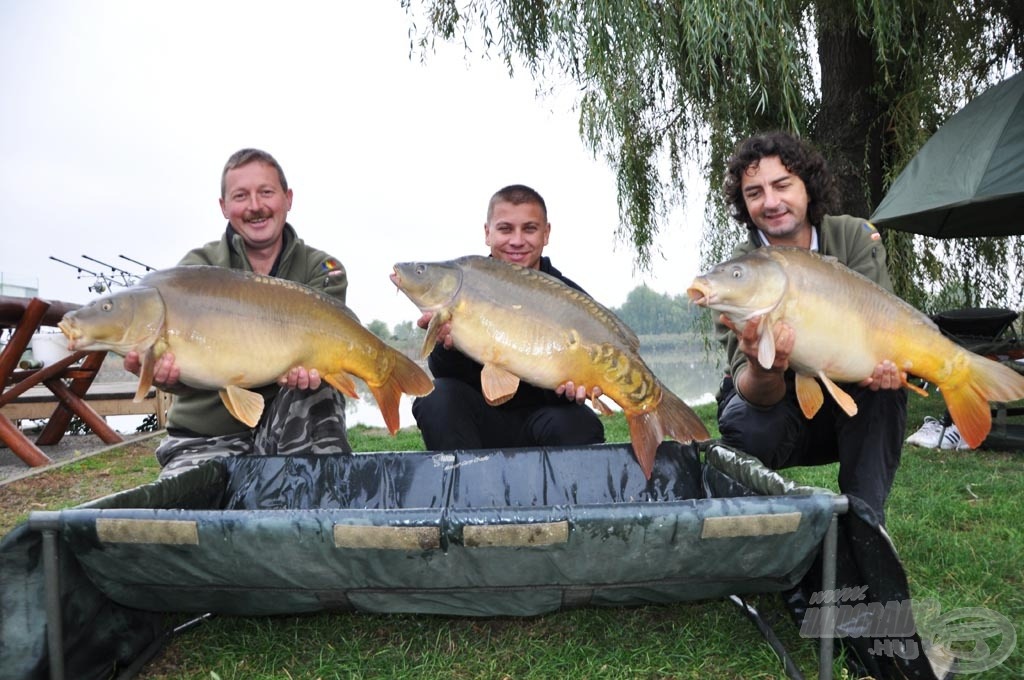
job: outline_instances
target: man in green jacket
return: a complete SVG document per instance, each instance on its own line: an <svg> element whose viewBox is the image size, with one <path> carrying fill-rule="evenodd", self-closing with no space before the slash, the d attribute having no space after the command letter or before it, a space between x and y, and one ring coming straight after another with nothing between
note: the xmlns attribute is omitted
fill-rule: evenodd
<svg viewBox="0 0 1024 680"><path fill-rule="evenodd" d="M765 370L756 359L758 316L739 329L723 315L719 320L719 338L725 346L730 369L718 397L718 416L722 442L753 455L772 469L839 462L839 491L861 498L874 511L880 523L884 523L884 506L900 462L908 402L899 370L891 361L880 362L870 378L856 385L842 385L858 404L858 414L850 418L830 399L810 421L803 416L796 399L793 372L787 364L794 345L794 330L781 321L774 327L776 354L773 366ZM811 249L832 257L892 292L881 236L869 222L858 218L825 214L838 202L835 182L822 156L803 141L787 133L775 132L752 137L740 143L728 163L725 184L726 201L734 218L748 228L748 238L735 249L734 257L763 246L793 246Z"/></svg>
<svg viewBox="0 0 1024 680"><path fill-rule="evenodd" d="M194 389L178 383L179 371L172 353L164 353L154 367L154 384L175 395L167 423L168 436L157 448L156 455L163 468L160 476L171 476L211 458L252 453L263 455L305 453L349 453L343 395L322 381L317 372L297 365L275 383L260 389L268 405L258 426L251 430L228 413L216 391ZM269 275L305 284L345 301L347 278L345 270L337 259L304 243L286 219L294 197L280 165L269 153L256 149L241 149L228 159L222 173L220 207L229 224L221 238L187 253L178 265L211 265ZM125 356L125 369L137 374L140 366L137 352Z"/></svg>

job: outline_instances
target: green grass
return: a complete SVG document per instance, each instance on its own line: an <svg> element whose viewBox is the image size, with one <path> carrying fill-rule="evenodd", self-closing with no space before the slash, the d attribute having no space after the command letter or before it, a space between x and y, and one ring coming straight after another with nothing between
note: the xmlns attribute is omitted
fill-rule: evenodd
<svg viewBox="0 0 1024 680"><path fill-rule="evenodd" d="M256 617L216 617L178 636L139 677L151 680L275 680L285 678L411 678L492 679L593 678L764 679L785 677L781 664L755 628L731 603L719 600L643 607L575 610L528 618L467 618L438 616L330 613L304 616ZM888 529L902 561L914 601L933 600L942 614L966 607L986 607L1010 619L1024 636L1024 535L1024 452L940 451L906 447L888 508ZM808 678L816 677L816 640L801 639L776 595L753 598ZM350 438L356 451L419 450L424 446L416 428L406 428L393 438L377 429L354 427ZM785 478L836 490L836 465L785 470ZM91 459L60 470L66 480L93 475L98 468L108 479L116 475L118 457L105 453L105 462ZM911 394L908 432L917 429L925 415L940 416L944 403L937 397L923 399ZM1001 666L969 678L1024 678L1024 657L1018 649ZM621 414L605 420L608 441L628 441L628 431ZM136 460L125 465L148 480L156 476L156 463ZM715 436L713 404L696 408ZM131 476L117 479L127 487L142 482ZM168 623L182 624L183 615L172 615ZM835 676L847 677L838 662ZM73 505L101 494L65 503Z"/></svg>

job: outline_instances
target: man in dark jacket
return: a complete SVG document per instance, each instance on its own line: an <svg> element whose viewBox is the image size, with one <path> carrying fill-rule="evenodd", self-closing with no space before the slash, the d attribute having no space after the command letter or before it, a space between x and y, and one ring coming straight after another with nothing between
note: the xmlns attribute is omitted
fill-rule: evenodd
<svg viewBox="0 0 1024 680"><path fill-rule="evenodd" d="M858 414L850 418L830 399L810 421L803 416L796 399L793 372L787 363L795 342L792 328L781 322L775 325L776 362L767 370L756 360L758 316L736 329L723 314L718 330L728 356L729 372L719 396L719 424L722 442L749 453L773 469L839 462L839 489L864 500L884 523L884 506L900 462L906 417L907 397L898 368L889 360L878 365L871 377L856 385L841 385L857 401ZM797 246L829 255L892 292L881 236L869 222L858 218L825 214L838 199L834 181L821 154L788 133L776 132L745 139L728 162L725 185L726 200L735 219L748 227L748 238L734 251L734 257L763 246Z"/></svg>
<svg viewBox="0 0 1024 680"><path fill-rule="evenodd" d="M255 453L259 455L350 452L345 421L345 400L338 391L322 382L318 373L296 365L276 383L260 388L267 405L259 425L251 430L230 415L216 391L194 389L178 383L179 373L173 354L167 351L156 361L153 384L175 395L167 423L168 436L157 448L156 455L163 468L160 476L169 476L214 457ZM339 261L326 253L306 245L286 220L294 197L279 163L269 153L256 149L243 149L230 156L222 172L220 207L228 223L222 238L188 252L178 265L210 265L259 273L305 284L344 301L347 289L347 275ZM137 374L140 366L137 352L125 356L125 369Z"/></svg>
<svg viewBox="0 0 1024 680"><path fill-rule="evenodd" d="M427 360L434 379L434 390L429 395L415 399L412 409L428 450L443 450L538 446L583 445L604 442L604 428L596 414L586 403L589 393L569 382L551 391L521 381L515 396L503 405L491 406L484 400L480 380L482 365L452 347L449 328L442 327L437 344ZM548 242L551 226L547 219L546 204L538 192L524 185L510 185L496 192L490 200L484 229L485 241L492 257L539 270L582 292L582 288L559 272L542 253ZM425 329L432 315L426 312L416 323Z"/></svg>

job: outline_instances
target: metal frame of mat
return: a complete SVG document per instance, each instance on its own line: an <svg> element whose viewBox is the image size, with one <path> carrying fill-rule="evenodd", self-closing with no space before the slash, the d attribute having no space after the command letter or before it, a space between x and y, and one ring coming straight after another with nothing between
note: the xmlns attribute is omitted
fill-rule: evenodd
<svg viewBox="0 0 1024 680"><path fill-rule="evenodd" d="M157 623L166 611L201 615L176 631L216 614L253 616L340 609L481 616L542 614L558 608L729 599L756 625L792 679L803 677L778 639L741 596L755 593L835 590L866 581L867 574L847 571L860 560L848 550L892 550L884 536L845 535L863 530L840 520L858 499L793 484L743 454L714 443L699 449L665 442L651 479L644 479L627 445L557 449L229 459L63 511L31 513L28 523L5 538L6 573L32 580L11 586L29 594L13 606L41 610L31 632L12 634L34 649L32 679L44 668L52 680L110 669L111 639L121 639L117 670L137 669L174 634ZM827 602L815 612L815 637L819 637L819 678L832 678L835 640L846 647L849 633L836 627L839 605ZM886 553L896 580L879 584L879 598L904 600L905 580L895 554ZM283 499L300 500L299 509L262 509ZM252 557L276 552L290 556L267 565ZM310 480L322 479L318 493L310 495ZM129 654L122 634L134 631ZM100 628L80 629L85 619ZM248 575L237 564L254 565ZM898 677L932 678L928 673ZM837 558L843 563L837 585ZM893 677L888 667L877 677Z"/></svg>

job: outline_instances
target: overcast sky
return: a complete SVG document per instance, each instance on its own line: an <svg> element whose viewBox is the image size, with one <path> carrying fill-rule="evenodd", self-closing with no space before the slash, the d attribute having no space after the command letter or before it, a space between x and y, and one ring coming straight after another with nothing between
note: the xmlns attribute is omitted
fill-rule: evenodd
<svg viewBox="0 0 1024 680"><path fill-rule="evenodd" d="M0 189L5 220L0 268L5 280L37 282L42 297L87 303L92 279L48 258L53 256L96 271L110 271L80 258L84 254L137 273L142 269L118 257L122 254L157 268L173 266L188 249L219 237L226 225L218 206L220 172L227 157L242 146L266 149L281 161L295 196L289 219L304 240L340 258L350 276L348 303L365 323L378 318L392 325L419 315L387 278L395 261L442 260L485 251L482 228L488 197L503 184L522 183L536 187L547 199L553 234L546 252L560 269L608 307L620 306L631 289L645 282L657 291L680 295L697 271L698 223L679 215L666 228L653 274L636 274L631 246L615 239L618 223L614 176L603 159L594 159L578 136L574 86L567 82L557 96L539 99L527 73L510 80L502 65L464 54L460 45L444 47L424 64L409 55L409 21L397 0L355 2L109 2L62 0L0 0Z"/></svg>

